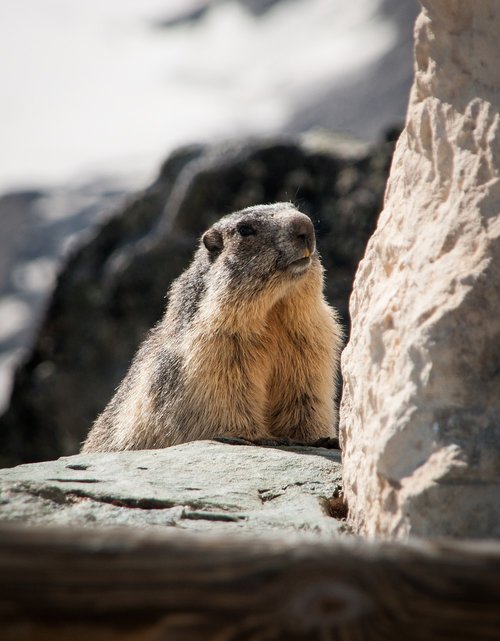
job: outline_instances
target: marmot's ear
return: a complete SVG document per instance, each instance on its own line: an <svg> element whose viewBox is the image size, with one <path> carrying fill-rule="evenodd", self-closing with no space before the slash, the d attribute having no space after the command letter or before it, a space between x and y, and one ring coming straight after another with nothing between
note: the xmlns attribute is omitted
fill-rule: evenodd
<svg viewBox="0 0 500 641"><path fill-rule="evenodd" d="M221 233L217 230L212 228L203 234L202 240L206 248L211 252L218 252L222 250L223 246L223 238Z"/></svg>

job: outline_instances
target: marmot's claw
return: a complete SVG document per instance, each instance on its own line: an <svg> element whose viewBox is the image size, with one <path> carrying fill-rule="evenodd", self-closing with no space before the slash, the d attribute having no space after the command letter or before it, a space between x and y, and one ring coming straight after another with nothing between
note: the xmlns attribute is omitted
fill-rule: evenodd
<svg viewBox="0 0 500 641"><path fill-rule="evenodd" d="M329 449L340 449L340 446L338 437L323 437L313 442L307 444L312 447L321 447Z"/></svg>
<svg viewBox="0 0 500 641"><path fill-rule="evenodd" d="M303 446L307 444L286 438L275 439L270 437L268 438L248 439L240 437L227 437L221 436L219 437L215 437L211 440L232 445L255 445L264 447L295 446Z"/></svg>
<svg viewBox="0 0 500 641"><path fill-rule="evenodd" d="M269 438L249 439L238 437L227 437L221 436L219 437L215 437L211 440L232 445L251 445L265 447L313 447L331 449L340 449L339 445L339 441L337 437L323 437L312 442L307 442L294 440L287 438L277 438L279 439Z"/></svg>
<svg viewBox="0 0 500 641"><path fill-rule="evenodd" d="M253 441L244 438L236 437L232 437L218 436L211 439L212 440L218 442L227 444L232 445L254 445Z"/></svg>
<svg viewBox="0 0 500 641"><path fill-rule="evenodd" d="M297 445L297 443L292 441L287 438L273 439L275 438L262 438L260 439L256 439L252 441L253 444L265 447L273 447L286 446Z"/></svg>

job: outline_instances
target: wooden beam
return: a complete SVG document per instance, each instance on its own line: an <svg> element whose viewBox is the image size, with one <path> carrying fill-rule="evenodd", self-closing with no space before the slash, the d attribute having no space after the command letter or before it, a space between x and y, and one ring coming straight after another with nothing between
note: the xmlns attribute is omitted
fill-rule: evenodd
<svg viewBox="0 0 500 641"><path fill-rule="evenodd" d="M350 539L329 543L275 538L227 538L190 535L177 531L31 528L2 524L0 530L0 638L4 641L217 641L443 641L500 640L500 542L383 544Z"/></svg>

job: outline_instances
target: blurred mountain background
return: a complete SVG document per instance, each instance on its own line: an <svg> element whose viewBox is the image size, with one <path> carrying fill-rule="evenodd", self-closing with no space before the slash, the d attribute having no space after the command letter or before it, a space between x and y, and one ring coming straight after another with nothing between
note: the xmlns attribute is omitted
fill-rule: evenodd
<svg viewBox="0 0 500 641"><path fill-rule="evenodd" d="M403 124L412 76L412 32L418 6L415 0L161 0L1 0L0 11L0 177L0 411L7 404L13 368L27 352L61 264L66 256L135 192L151 183L164 159L180 145L279 135L295 136L314 129L335 131L369 145L380 139L389 128Z"/></svg>

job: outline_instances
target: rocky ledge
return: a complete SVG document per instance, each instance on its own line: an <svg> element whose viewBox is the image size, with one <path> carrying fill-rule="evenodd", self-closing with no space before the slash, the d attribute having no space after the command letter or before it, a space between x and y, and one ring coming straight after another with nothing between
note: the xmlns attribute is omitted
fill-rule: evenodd
<svg viewBox="0 0 500 641"><path fill-rule="evenodd" d="M296 532L330 536L342 532L345 526L342 521L335 518L341 485L340 451L311 447L265 447L234 445L212 441L198 441L164 449L78 455L40 463L21 465L15 468L0 470L0 521L16 521L31 525L112 526L120 525L158 527L174 527L184 530L203 532L245 533Z"/></svg>

